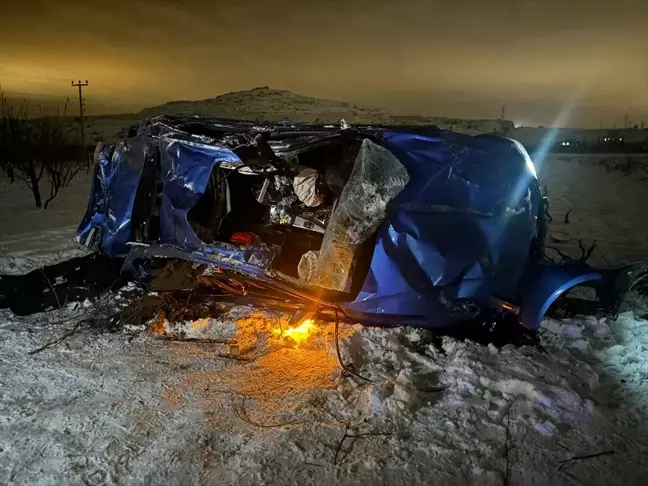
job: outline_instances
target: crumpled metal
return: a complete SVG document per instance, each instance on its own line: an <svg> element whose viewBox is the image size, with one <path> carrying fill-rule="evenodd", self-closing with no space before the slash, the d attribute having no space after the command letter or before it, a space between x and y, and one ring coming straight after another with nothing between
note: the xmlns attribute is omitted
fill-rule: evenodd
<svg viewBox="0 0 648 486"><path fill-rule="evenodd" d="M120 257L128 253L127 243L132 240L131 219L135 197L148 149L144 135L139 135L113 146L104 146L98 151L91 184L91 192L86 212L77 230L77 240L92 248L100 248L109 256Z"/></svg>
<svg viewBox="0 0 648 486"><path fill-rule="evenodd" d="M492 296L514 299L520 279L528 262L531 244L538 232L538 214L542 197L535 177L525 166L523 156L516 145L499 137L475 137L442 131L432 134L384 131L384 146L392 151L406 168L410 176L409 183L390 205L386 219L379 231L368 276L357 298L349 307L357 311L376 313L426 316L430 326L446 326L455 310L450 303L467 300L488 305Z"/></svg>
<svg viewBox="0 0 648 486"><path fill-rule="evenodd" d="M398 159L407 172L408 181L389 202L381 213L370 264L359 293L334 303L349 316L360 321L388 325L450 326L499 303L520 309L520 321L529 328L536 328L552 302L574 285L599 281L603 273L586 265L545 266L541 264L543 200L533 165L524 148L517 142L492 135L471 136L425 127L347 129L273 125L185 117L174 119L163 117L142 123L131 137L118 144L98 148L88 207L76 233L79 241L115 257L128 256L127 265L134 268L138 258L181 258L216 267L244 278L256 279L295 298L326 304L289 282L279 280L270 268L274 251L261 242L250 249L224 243L204 244L187 221L187 214L205 192L213 167L241 168L243 161L237 151L258 149L259 133L266 135L262 148L279 166L316 147L367 139L381 145ZM141 178L153 172L157 174L160 190L160 238L149 245L134 244L133 213ZM198 125L200 134L189 132Z"/></svg>

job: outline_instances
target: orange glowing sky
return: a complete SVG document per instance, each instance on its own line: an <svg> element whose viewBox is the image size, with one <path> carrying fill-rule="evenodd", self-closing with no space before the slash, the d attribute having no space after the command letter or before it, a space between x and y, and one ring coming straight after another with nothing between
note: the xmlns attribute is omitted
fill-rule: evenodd
<svg viewBox="0 0 648 486"><path fill-rule="evenodd" d="M507 116L519 123L548 125L558 119L560 124L575 126L622 125L627 112L631 123L648 122L648 2L641 0L474 0L437 1L429 0L220 0L216 1L144 0L121 1L75 0L2 0L0 7L0 83L7 92L62 96L75 94L69 86L71 78L91 81L86 96L89 113L132 111L172 99L201 99L232 91L267 85L304 94L387 107L401 112L476 118L497 118L504 103Z"/></svg>

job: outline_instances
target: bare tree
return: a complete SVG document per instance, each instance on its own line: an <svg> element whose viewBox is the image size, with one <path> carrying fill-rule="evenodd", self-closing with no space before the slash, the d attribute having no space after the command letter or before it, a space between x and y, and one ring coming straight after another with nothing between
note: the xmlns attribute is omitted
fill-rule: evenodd
<svg viewBox="0 0 648 486"><path fill-rule="evenodd" d="M0 91L0 136L0 155L3 169L10 177L12 181L16 179L24 181L33 192L37 207L41 207L41 200L38 185L44 171L44 167L37 169L34 162L33 151L34 153L32 130L29 125L27 113L29 106L25 101L16 109L4 93Z"/></svg>
<svg viewBox="0 0 648 486"><path fill-rule="evenodd" d="M36 130L40 138L40 146L43 151L39 160L41 164L45 169L45 175L49 183L49 195L42 205L46 210L49 204L59 193L62 188L67 187L84 165L87 158L86 150L67 128L62 118L58 113L54 116L43 116L38 119Z"/></svg>
<svg viewBox="0 0 648 486"><path fill-rule="evenodd" d="M58 111L53 116L41 111L38 118L28 118L29 103L24 102L16 109L0 89L0 167L11 179L24 182L33 194L35 204L37 208L43 207L47 209L51 201L59 194L60 190L70 183L82 167L87 155L74 133L68 130L64 119L67 103L66 101L62 117ZM49 192L44 201L41 191L41 182L44 175L49 184Z"/></svg>
<svg viewBox="0 0 648 486"><path fill-rule="evenodd" d="M4 172L10 179L11 184L16 180L13 162L13 149L20 140L14 137L14 133L18 133L22 130L18 126L25 117L22 111L26 106L22 106L16 112L0 88L0 171Z"/></svg>

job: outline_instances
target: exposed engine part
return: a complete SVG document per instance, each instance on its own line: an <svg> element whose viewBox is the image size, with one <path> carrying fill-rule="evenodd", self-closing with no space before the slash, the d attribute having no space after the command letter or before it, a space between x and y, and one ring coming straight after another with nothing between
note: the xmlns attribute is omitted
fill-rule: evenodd
<svg viewBox="0 0 648 486"><path fill-rule="evenodd" d="M285 206L271 205L270 208L270 222L274 224L285 225L292 225L292 216L287 212Z"/></svg>
<svg viewBox="0 0 648 486"><path fill-rule="evenodd" d="M303 209L295 212L295 214L301 216L307 220L312 222L320 226L325 227L328 219L331 214L333 210L335 205L330 206L313 209Z"/></svg>
<svg viewBox="0 0 648 486"><path fill-rule="evenodd" d="M280 200L284 202L284 204L291 204L297 200L296 196L292 187L292 178L290 177L275 175L275 182L274 186Z"/></svg>
<svg viewBox="0 0 648 486"><path fill-rule="evenodd" d="M316 220L311 220L301 216L292 214L289 212L285 206L271 205L269 214L270 216L270 223L280 225L289 225L298 228L323 234L325 233L325 225Z"/></svg>
<svg viewBox="0 0 648 486"><path fill-rule="evenodd" d="M317 232L324 234L325 232L325 228L317 223L299 216L295 216L293 223L293 226L304 229Z"/></svg>

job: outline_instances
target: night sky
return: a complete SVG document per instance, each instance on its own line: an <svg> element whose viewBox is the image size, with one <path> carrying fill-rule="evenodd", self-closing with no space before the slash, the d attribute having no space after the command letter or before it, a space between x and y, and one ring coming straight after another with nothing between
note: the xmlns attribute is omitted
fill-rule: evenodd
<svg viewBox="0 0 648 486"><path fill-rule="evenodd" d="M390 108L401 112L476 118L498 118L502 104L506 105L506 117L526 125L600 126L622 125L627 112L631 123L648 122L648 0L535 0L426 1L422 0L242 0L196 1L0 0L0 83L7 92L73 96L70 79L91 81L86 95L89 113L131 111L169 100L209 98L225 92L266 85L307 95L352 101Z"/></svg>

